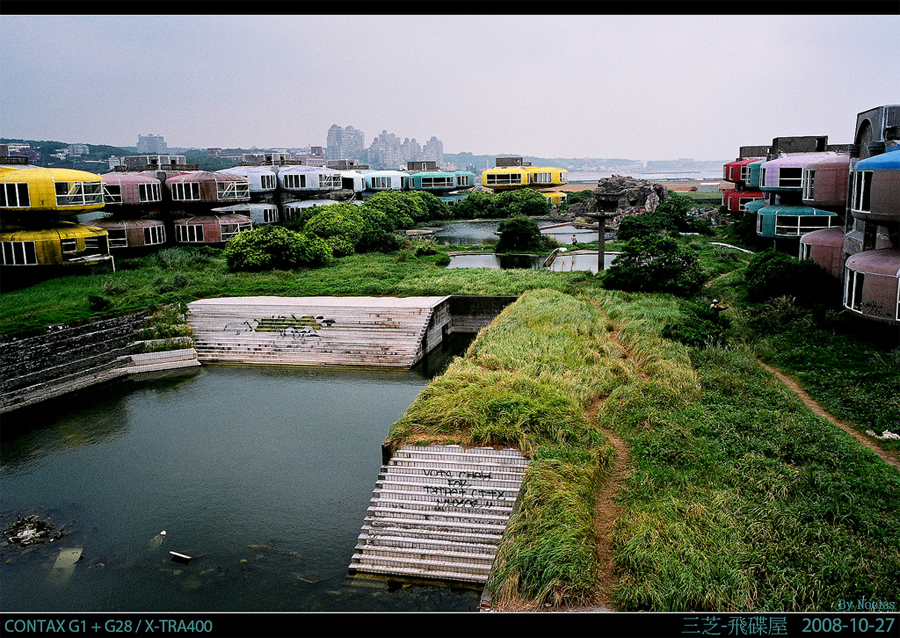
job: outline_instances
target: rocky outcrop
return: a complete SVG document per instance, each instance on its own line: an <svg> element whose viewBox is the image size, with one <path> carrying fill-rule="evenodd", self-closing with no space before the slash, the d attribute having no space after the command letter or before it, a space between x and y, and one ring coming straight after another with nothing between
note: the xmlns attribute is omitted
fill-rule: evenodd
<svg viewBox="0 0 900 638"><path fill-rule="evenodd" d="M615 175L599 180L598 188L594 190L590 202L596 211L621 212L652 211L668 197L668 189L663 185L628 176Z"/></svg>

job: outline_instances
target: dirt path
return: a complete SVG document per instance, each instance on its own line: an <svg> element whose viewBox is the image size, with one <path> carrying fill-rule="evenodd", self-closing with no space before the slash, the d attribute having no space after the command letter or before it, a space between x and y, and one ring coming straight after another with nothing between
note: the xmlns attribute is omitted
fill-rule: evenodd
<svg viewBox="0 0 900 638"><path fill-rule="evenodd" d="M812 412L830 422L858 440L861 444L871 450L891 466L900 469L900 462L883 450L871 439L848 424L836 418L829 413L816 402L792 379L778 370L760 361L760 365L773 374L798 396Z"/></svg>

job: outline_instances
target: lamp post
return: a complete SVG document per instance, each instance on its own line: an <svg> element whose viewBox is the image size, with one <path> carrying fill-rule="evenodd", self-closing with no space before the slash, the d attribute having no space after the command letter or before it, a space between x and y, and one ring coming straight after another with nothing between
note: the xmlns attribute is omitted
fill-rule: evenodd
<svg viewBox="0 0 900 638"><path fill-rule="evenodd" d="M616 212L602 212L599 211L587 213L584 215L598 222L598 272L605 270L605 241L606 225L607 219L615 217Z"/></svg>

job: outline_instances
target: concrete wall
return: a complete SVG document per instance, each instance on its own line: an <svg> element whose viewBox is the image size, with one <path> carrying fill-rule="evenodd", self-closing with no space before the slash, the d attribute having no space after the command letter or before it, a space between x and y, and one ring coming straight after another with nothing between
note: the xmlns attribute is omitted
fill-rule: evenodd
<svg viewBox="0 0 900 638"><path fill-rule="evenodd" d="M75 327L50 328L46 334L6 341L0 344L0 368L3 376L0 382L0 413L103 380L122 374L120 370L131 363L131 355L138 347L134 343L140 330L146 325L147 317L142 314L95 321Z"/></svg>
<svg viewBox="0 0 900 638"><path fill-rule="evenodd" d="M454 295L449 298L449 310L451 317L449 332L476 333L485 327L507 306L517 300L516 296L498 296Z"/></svg>

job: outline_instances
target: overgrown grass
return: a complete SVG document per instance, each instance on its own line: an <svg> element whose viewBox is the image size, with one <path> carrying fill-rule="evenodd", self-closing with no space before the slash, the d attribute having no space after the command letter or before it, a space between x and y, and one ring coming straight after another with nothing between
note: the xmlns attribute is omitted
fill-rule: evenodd
<svg viewBox="0 0 900 638"><path fill-rule="evenodd" d="M623 497L626 510L615 531L616 557L624 572L615 596L621 609L753 611L835 610L839 599L898 599L900 585L900 475L837 428L810 413L797 398L760 367L749 348L692 349L692 359L702 388L697 400L679 408L661 410L637 422L618 420L620 432L630 442L633 473Z"/></svg>
<svg viewBox="0 0 900 638"><path fill-rule="evenodd" d="M607 319L589 303L556 291L542 290L525 293L476 338L463 358L458 358L420 394L401 420L393 425L388 441L393 447L407 442L449 442L483 446L514 446L531 458L520 492L521 503L510 522L493 571L491 585L496 604L515 602L536 606L546 603L581 604L595 597L599 581L593 513L598 489L611 465L614 452L606 437L589 422L584 412L600 387L613 388L623 371L616 363L601 376L598 363L605 358L618 363L620 348L611 342Z"/></svg>

